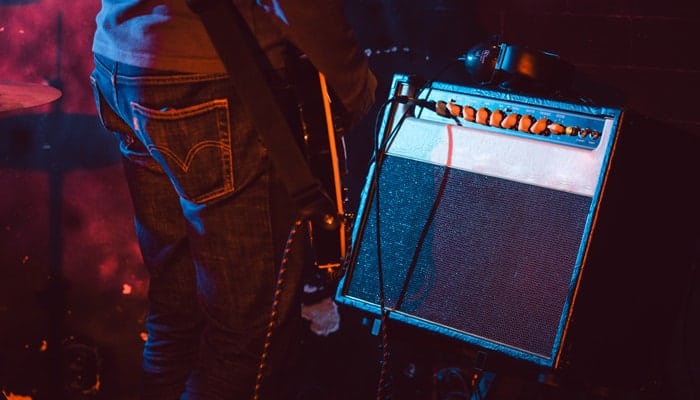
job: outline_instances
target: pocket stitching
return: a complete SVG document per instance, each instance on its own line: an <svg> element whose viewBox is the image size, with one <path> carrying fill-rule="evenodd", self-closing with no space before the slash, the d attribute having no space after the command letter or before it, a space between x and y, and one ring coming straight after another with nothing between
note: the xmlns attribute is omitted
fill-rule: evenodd
<svg viewBox="0 0 700 400"><path fill-rule="evenodd" d="M231 133L228 103L228 99L215 99L200 104L180 109L158 110L144 106L136 102L129 102L133 113L154 120L166 121L201 115L208 112L223 113L224 124L219 123L221 116L216 117L218 131L226 130L226 135L219 134L219 140L204 140L197 143L187 150L184 160L169 148L155 144L150 136L146 135L139 125L139 121L135 114L133 118L133 130L138 133L153 157L155 150L162 158L167 167L166 158L172 160L184 173L188 172L195 157L202 149L213 147L220 149L226 156L221 157L222 179L221 186L198 196L190 196L182 190L182 186L172 177L174 188L182 198L200 204L235 191L233 167L233 152L231 144Z"/></svg>

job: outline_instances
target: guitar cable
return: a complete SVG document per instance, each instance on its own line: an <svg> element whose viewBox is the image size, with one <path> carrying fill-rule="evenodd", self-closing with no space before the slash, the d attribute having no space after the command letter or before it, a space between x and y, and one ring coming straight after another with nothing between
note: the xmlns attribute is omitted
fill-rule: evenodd
<svg viewBox="0 0 700 400"><path fill-rule="evenodd" d="M284 279L287 268L292 245L295 237L306 218L297 218L291 228L284 248L283 255L278 273L270 314L270 319L268 323L267 330L260 359L252 400L260 400L260 393L262 386L270 348L272 343L272 338L278 316L278 311L282 289L284 283Z"/></svg>
<svg viewBox="0 0 700 400"><path fill-rule="evenodd" d="M388 366L390 357L389 336L387 328L389 310L386 306L386 294L384 288L384 278L381 248L379 187L380 171L386 155L386 150L398 133L403 123L408 117L413 116L414 106L436 110L430 106L426 100L432 89L432 83L450 67L454 65L453 61L444 66L434 78L427 81L418 88L414 96L410 97L398 95L393 96L381 105L375 121L373 154L370 161L375 163L370 187L368 195L375 202L375 232L377 247L377 269L379 290L380 322L382 357L376 396L376 400L385 400L386 392L391 385L389 379L389 370ZM393 128L383 138L380 133L381 129L380 118L387 112L386 107L398 103L408 103L412 105L401 116ZM407 290L408 284L412 275L422 243L428 228L434 216L438 201L436 201L431 208L430 215L423 228L419 245L414 256L396 305L397 310L401 305ZM441 188L444 188L447 178L446 173L441 182ZM362 226L367 222L368 211L362 219ZM419 100L420 96L427 90L423 100ZM390 115L385 123L389 123Z"/></svg>
<svg viewBox="0 0 700 400"><path fill-rule="evenodd" d="M375 231L377 247L377 268L379 289L380 321L382 357L376 395L377 400L381 400L385 398L385 392L390 386L388 370L388 366L390 357L389 336L387 327L388 323L388 312L386 308L386 297L384 287L383 265L382 261L381 246L380 220L379 183L380 172L384 159L385 154L383 149L385 149L398 132L404 121L407 117L411 115L411 109L407 109L401 116L393 130L385 137L380 138L379 125L375 122L375 145L373 157L375 164L370 194L375 202L375 214L376 226ZM383 103L377 116L383 115L382 111L390 104L396 104L396 98L391 98ZM366 223L366 216L363 220L363 224Z"/></svg>

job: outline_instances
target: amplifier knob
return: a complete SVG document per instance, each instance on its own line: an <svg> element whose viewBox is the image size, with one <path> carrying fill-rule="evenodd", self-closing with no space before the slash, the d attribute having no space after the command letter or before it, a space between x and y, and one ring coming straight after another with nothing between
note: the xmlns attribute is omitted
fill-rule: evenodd
<svg viewBox="0 0 700 400"><path fill-rule="evenodd" d="M518 129L519 131L529 133L529 130L534 121L534 118L530 115L525 114L521 117L518 124Z"/></svg>
<svg viewBox="0 0 700 400"><path fill-rule="evenodd" d="M440 116L450 118L451 116L450 112L448 108L448 103L444 101L440 100L436 102L435 107L435 113Z"/></svg>
<svg viewBox="0 0 700 400"><path fill-rule="evenodd" d="M590 137L593 139L598 139L601 135L600 131L592 130L590 134Z"/></svg>
<svg viewBox="0 0 700 400"><path fill-rule="evenodd" d="M488 124L489 114L490 114L490 110L484 107L480 107L482 108L479 108L476 114L476 122L484 125Z"/></svg>
<svg viewBox="0 0 700 400"><path fill-rule="evenodd" d="M579 132L579 128L574 126L567 126L565 130L566 134L570 136L577 136Z"/></svg>
<svg viewBox="0 0 700 400"><path fill-rule="evenodd" d="M500 127L501 123L502 122L505 115L503 111L496 109L491 114L489 121L489 125L495 127Z"/></svg>
<svg viewBox="0 0 700 400"><path fill-rule="evenodd" d="M546 130L550 122L549 120L545 118L540 118L542 119L537 120L529 129L531 133L541 135L547 135L548 133Z"/></svg>
<svg viewBox="0 0 700 400"><path fill-rule="evenodd" d="M552 123L547 126L547 127L551 133L557 135L561 135L565 133L565 127L562 125L558 123Z"/></svg>
<svg viewBox="0 0 700 400"><path fill-rule="evenodd" d="M591 129L587 128L585 128L580 130L578 135L582 138L586 138L591 133Z"/></svg>
<svg viewBox="0 0 700 400"><path fill-rule="evenodd" d="M454 100L451 100L450 102L446 104L447 111L449 112L452 117L457 117L461 115L461 106L457 104Z"/></svg>
<svg viewBox="0 0 700 400"><path fill-rule="evenodd" d="M462 107L462 117L466 120L470 122L474 122L476 118L476 111L473 107L467 106L466 105Z"/></svg>
<svg viewBox="0 0 700 400"><path fill-rule="evenodd" d="M520 116L516 113L513 113L506 116L501 123L501 127L506 129L510 129L515 127L518 122Z"/></svg>

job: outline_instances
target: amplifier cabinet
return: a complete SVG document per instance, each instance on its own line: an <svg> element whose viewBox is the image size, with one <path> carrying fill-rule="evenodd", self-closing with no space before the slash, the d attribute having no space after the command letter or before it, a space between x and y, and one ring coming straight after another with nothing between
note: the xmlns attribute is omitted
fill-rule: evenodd
<svg viewBox="0 0 700 400"><path fill-rule="evenodd" d="M559 363L589 248L623 116L623 110L439 82L435 82L415 100L406 95L407 105L396 104L385 112L381 138L385 144L370 167L362 193L346 271L339 284L336 301L378 315L385 311L388 318L543 366L554 367ZM411 87L409 77L397 74L392 81L392 94L401 95Z"/></svg>

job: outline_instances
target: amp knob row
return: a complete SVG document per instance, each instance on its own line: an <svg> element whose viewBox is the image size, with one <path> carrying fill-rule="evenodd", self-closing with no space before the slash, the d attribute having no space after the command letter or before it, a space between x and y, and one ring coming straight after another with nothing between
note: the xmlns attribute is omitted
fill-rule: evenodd
<svg viewBox="0 0 700 400"><path fill-rule="evenodd" d="M575 126L566 126L558 122L554 122L547 118L537 118L529 114L507 113L499 109L491 110L485 107L476 108L466 105L460 105L453 101L448 102L438 101L436 105L436 109L438 113L444 116L454 118L461 118L467 121L489 126L532 134L545 136L552 135L560 135L577 136L583 138L599 139L601 132L588 128L582 128Z"/></svg>

